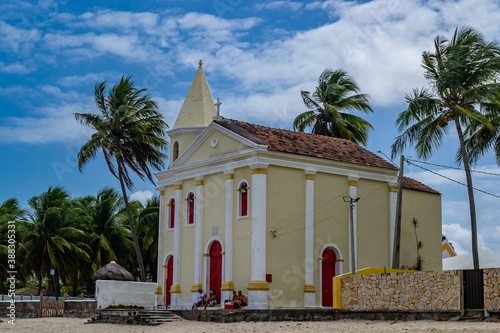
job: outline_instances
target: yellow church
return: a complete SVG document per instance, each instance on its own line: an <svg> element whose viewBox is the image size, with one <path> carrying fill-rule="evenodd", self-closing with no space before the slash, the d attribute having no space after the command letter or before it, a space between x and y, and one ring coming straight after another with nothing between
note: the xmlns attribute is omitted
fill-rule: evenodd
<svg viewBox="0 0 500 333"><path fill-rule="evenodd" d="M219 303L232 298L232 292L240 290L247 296L249 309L262 309L278 307L328 307L332 305L332 277L351 271L350 258L354 256L357 269L368 267L391 267L397 196L397 167L355 143L347 140L269 127L219 117L201 62L174 126L168 133L170 140L170 167L157 173L160 204L157 305L175 309L191 309L199 289L216 291ZM413 266L416 255L415 235L411 221L414 217L419 220L418 237L425 244L421 252L426 270L441 270L441 194L416 180L404 177L400 265ZM342 199L347 196L360 199L353 205L352 214L354 246L351 254L350 240L350 204Z"/></svg>

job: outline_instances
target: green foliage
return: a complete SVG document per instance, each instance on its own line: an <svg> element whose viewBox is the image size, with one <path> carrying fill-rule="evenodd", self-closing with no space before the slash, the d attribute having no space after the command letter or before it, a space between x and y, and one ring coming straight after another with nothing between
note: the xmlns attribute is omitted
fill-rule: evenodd
<svg viewBox="0 0 500 333"><path fill-rule="evenodd" d="M423 270L423 266L424 260L420 254L420 250L423 248L423 243L422 241L418 239L417 229L419 225L417 219L413 218L411 222L413 226L415 235L416 245L416 258L415 263L413 269L418 271L422 271Z"/></svg>
<svg viewBox="0 0 500 333"><path fill-rule="evenodd" d="M373 112L368 100L369 95L363 94L359 94L359 88L353 78L348 75L346 71L339 69L334 71L327 69L320 75L318 82L318 86L313 94L307 91L300 91L305 106L310 110L298 115L295 119L293 123L294 130L305 131L306 128L312 128L312 133L346 139L366 146L369 131L373 128L369 122L360 117L343 111L355 111L367 113Z"/></svg>

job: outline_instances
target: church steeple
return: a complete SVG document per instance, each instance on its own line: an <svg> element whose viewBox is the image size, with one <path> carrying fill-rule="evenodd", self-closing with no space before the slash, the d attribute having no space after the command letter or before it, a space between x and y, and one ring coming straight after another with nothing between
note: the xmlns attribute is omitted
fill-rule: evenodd
<svg viewBox="0 0 500 333"><path fill-rule="evenodd" d="M185 100L183 104L173 127L173 129L181 127L207 127L217 114L214 102L202 65L202 61L200 60L198 69L192 83Z"/></svg>

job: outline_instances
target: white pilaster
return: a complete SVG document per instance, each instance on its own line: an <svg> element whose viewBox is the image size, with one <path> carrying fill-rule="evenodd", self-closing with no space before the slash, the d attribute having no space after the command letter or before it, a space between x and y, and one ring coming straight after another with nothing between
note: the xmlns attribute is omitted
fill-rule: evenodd
<svg viewBox="0 0 500 333"><path fill-rule="evenodd" d="M201 278L201 264L202 252L201 254L202 245L203 215L203 199L204 177L202 176L195 178L196 184L195 212L195 229L194 260L194 283L191 289L192 295L195 303L197 297L198 289L203 289L203 286Z"/></svg>
<svg viewBox="0 0 500 333"><path fill-rule="evenodd" d="M394 242L394 236L396 216L397 194L397 182L390 182L388 183L389 187L389 195L390 225L390 248L389 267L391 266L393 254Z"/></svg>
<svg viewBox="0 0 500 333"><path fill-rule="evenodd" d="M158 235L158 244L157 267L157 285L155 293L156 294L155 301L155 306L158 306L162 304L164 299L166 299L162 295L162 288L164 287L164 279L162 279L163 265L162 259L163 255L162 243L163 233L164 226L163 225L164 219L163 221L164 215L164 193L163 188L160 192L159 214ZM166 293L166 290L164 290L163 293Z"/></svg>
<svg viewBox="0 0 500 333"><path fill-rule="evenodd" d="M224 265L224 281L221 290L221 302L232 298L232 291L234 290L233 273L233 209L234 177L234 171L233 169L225 171L226 179L226 191L225 214L225 244Z"/></svg>
<svg viewBox="0 0 500 333"><path fill-rule="evenodd" d="M357 202L353 202L353 222L354 244L354 253L351 253L351 249L349 254L350 256L354 256L356 264L358 262L357 257ZM348 177L349 181L349 194L352 199L356 199L357 197L357 188L359 177L350 176ZM352 262L353 261L349 260L350 264L349 265L351 273L353 271ZM351 230L349 233L349 237L351 237Z"/></svg>
<svg viewBox="0 0 500 333"><path fill-rule="evenodd" d="M268 164L256 164L251 166L252 172L252 181L250 193L251 197L251 210L252 216L251 239L251 278L247 288L249 290L248 295L248 308L268 308L268 293L269 287L266 281L266 215L267 211L266 206L267 201L266 197L267 189L266 185L267 179L266 175Z"/></svg>
<svg viewBox="0 0 500 333"><path fill-rule="evenodd" d="M314 274L314 196L314 180L316 171L310 170L305 170L306 193L305 216L305 274L304 297L304 307L315 307L315 297Z"/></svg>
<svg viewBox="0 0 500 333"><path fill-rule="evenodd" d="M171 291L171 301L172 309L180 305L178 303L180 295L180 286L179 282L180 274L180 237L181 215L182 182L178 182L180 183L175 184L175 192L174 196L175 200L174 223L174 229L173 252L174 252L173 259L173 281Z"/></svg>

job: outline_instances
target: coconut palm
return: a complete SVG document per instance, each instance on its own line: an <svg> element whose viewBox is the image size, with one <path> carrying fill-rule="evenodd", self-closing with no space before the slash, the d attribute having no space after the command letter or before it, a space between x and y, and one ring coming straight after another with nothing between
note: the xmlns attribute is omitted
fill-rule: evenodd
<svg viewBox="0 0 500 333"><path fill-rule="evenodd" d="M348 75L346 71L339 69L334 71L327 69L319 76L318 85L314 93L306 91L301 91L301 95L304 103L309 110L298 115L295 119L293 123L294 130L305 131L306 128L312 128L312 133L346 139L366 146L369 131L374 128L369 122L362 118L347 112L357 111L366 113L373 112L368 100L369 96L366 94L359 94L360 89L353 78Z"/></svg>
<svg viewBox="0 0 500 333"><path fill-rule="evenodd" d="M30 212L29 217L31 221L27 226L27 230L23 236L20 248L19 253L24 262L27 267L31 267L38 275L39 279L39 292L40 292L42 281L49 269L55 269L57 277L61 271L62 273L71 271L73 266L76 261L84 261L89 262L91 250L89 246L85 244L86 235L84 231L69 225L69 220L71 205L68 192L61 187L50 187L47 191L29 199L28 204L30 208Z"/></svg>
<svg viewBox="0 0 500 333"><path fill-rule="evenodd" d="M119 180L131 231L140 272L141 281L145 281L145 272L139 243L133 221L127 196L126 187L130 190L134 186L129 174L129 169L143 180L146 178L154 184L154 181L149 167L159 170L163 167L166 156L162 151L167 149L167 142L165 138L165 131L168 126L164 121L157 104L150 95L142 93L147 89L137 89L129 77L122 77L119 83L115 85L105 94L107 86L106 82L96 84L94 92L95 102L100 114L85 114L75 113L75 118L82 124L96 130L89 141L84 144L78 155L78 163L80 172L86 163L95 158L98 150L102 150L109 169L114 176Z"/></svg>
<svg viewBox="0 0 500 333"><path fill-rule="evenodd" d="M157 277L158 240L159 211L160 203L159 196L154 196L141 206L137 220L138 224L138 232L141 236L143 243L143 252L146 259L145 262L153 282Z"/></svg>
<svg viewBox="0 0 500 333"><path fill-rule="evenodd" d="M392 147L392 156L402 152L408 144L413 145L416 153L421 159L427 159L441 144L445 136L449 131L448 122L454 121L459 141L460 152L466 175L470 210L473 260L475 269L479 268L478 256L476 215L473 189L469 161L464 139L462 128L476 124L480 124L490 129L494 128L484 115L484 110L495 101L495 95L500 89L500 85L494 81L500 72L500 50L495 42L487 43L481 33L470 27L466 26L456 28L451 41L441 36L437 36L434 41L435 52L423 52L422 59L422 66L425 70L424 75L429 83L429 88L415 89L405 97L409 107L399 114L396 121L399 132L403 133L397 137Z"/></svg>

